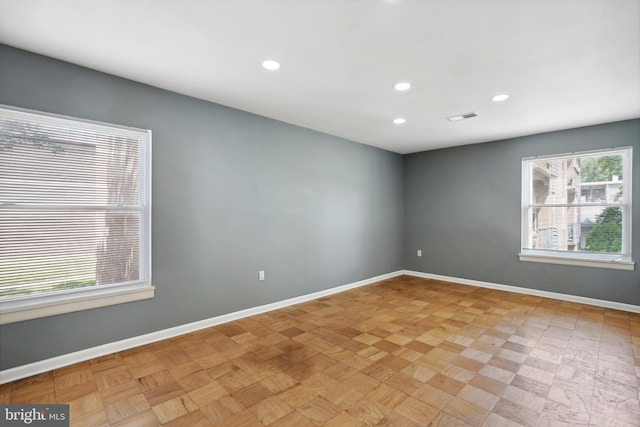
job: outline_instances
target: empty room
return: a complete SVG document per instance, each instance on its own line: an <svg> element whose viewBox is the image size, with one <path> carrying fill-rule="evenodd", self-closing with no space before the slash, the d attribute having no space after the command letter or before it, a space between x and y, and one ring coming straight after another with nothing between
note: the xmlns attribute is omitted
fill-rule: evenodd
<svg viewBox="0 0 640 427"><path fill-rule="evenodd" d="M0 425L7 426L571 426L640 426L640 145L640 0L92 0L0 0Z"/></svg>

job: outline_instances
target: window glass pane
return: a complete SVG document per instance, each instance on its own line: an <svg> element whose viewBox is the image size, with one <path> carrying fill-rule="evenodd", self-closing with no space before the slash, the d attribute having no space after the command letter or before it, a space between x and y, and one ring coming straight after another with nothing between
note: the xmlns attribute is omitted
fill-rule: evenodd
<svg viewBox="0 0 640 427"><path fill-rule="evenodd" d="M529 249L538 249L608 253L622 253L622 207L586 206L577 206L575 207L530 207L528 211L529 243Z"/></svg>
<svg viewBox="0 0 640 427"><path fill-rule="evenodd" d="M140 144L139 140L118 135L107 135L76 130L71 130L65 133L50 125L10 120L0 120L0 181L0 203L88 205L138 205L139 201Z"/></svg>
<svg viewBox="0 0 640 427"><path fill-rule="evenodd" d="M584 157L580 159L580 203L623 203L623 155L605 155L598 156Z"/></svg>
<svg viewBox="0 0 640 427"><path fill-rule="evenodd" d="M537 204L563 204L574 203L578 201L578 190L580 186L580 168L578 159L555 159L537 160L530 163L531 170L530 171L532 189L531 202Z"/></svg>
<svg viewBox="0 0 640 427"><path fill-rule="evenodd" d="M581 183L606 182L617 182L623 180L623 160L622 155L616 154L618 155L604 155L584 157L580 158L580 169Z"/></svg>
<svg viewBox="0 0 640 427"><path fill-rule="evenodd" d="M530 162L530 172L532 189L531 203L538 204L606 203L623 203L623 155L601 155L583 157L535 160Z"/></svg>
<svg viewBox="0 0 640 427"><path fill-rule="evenodd" d="M71 210L57 211L15 209L11 210L0 210L0 297L30 294L38 291L70 288L135 281L140 279L140 235L141 224L140 211L77 211Z"/></svg>

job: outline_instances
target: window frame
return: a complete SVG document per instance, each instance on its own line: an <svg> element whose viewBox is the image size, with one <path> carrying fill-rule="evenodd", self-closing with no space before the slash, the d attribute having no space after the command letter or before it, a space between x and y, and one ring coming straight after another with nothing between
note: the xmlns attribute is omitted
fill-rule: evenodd
<svg viewBox="0 0 640 427"><path fill-rule="evenodd" d="M577 152L528 157L522 158L521 217L521 247L519 255L519 261L559 264L634 271L635 264L632 260L632 187L633 176L632 165L633 151L631 146L626 147L610 148ZM549 160L558 160L599 155L605 155L623 154L623 167L624 175L622 183L624 198L620 206L622 210L622 254L611 254L591 252L577 252L564 250L542 249L534 249L528 248L529 242L529 210L532 205L531 198L533 191L533 183L530 173L530 165L532 161ZM551 206L563 207L555 205Z"/></svg>
<svg viewBox="0 0 640 427"><path fill-rule="evenodd" d="M152 177L151 164L151 130L130 127L26 109L0 104L0 114L6 118L25 119L34 120L40 123L68 126L77 129L90 130L115 134L134 138L140 141L140 171L141 189L143 193L140 212L141 221L140 232L140 277L138 281L113 284L98 285L18 296L0 300L0 325L55 315L141 300L153 298L155 291L151 278L151 181Z"/></svg>

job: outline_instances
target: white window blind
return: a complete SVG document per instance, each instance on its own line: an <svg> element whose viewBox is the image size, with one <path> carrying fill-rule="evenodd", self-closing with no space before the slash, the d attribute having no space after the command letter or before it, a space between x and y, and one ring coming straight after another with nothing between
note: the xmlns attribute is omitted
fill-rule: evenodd
<svg viewBox="0 0 640 427"><path fill-rule="evenodd" d="M0 108L0 301L21 299L53 293L75 294L90 289L129 286L150 286L150 131L127 128L8 108Z"/></svg>

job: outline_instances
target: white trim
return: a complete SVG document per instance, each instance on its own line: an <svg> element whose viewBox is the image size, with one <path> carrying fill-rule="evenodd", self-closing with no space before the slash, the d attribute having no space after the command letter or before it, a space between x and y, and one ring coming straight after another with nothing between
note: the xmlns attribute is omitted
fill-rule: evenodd
<svg viewBox="0 0 640 427"><path fill-rule="evenodd" d="M529 217L529 206L531 202L532 184L529 164L527 160L523 159L522 161L521 168L522 175L521 176L522 181L521 184L521 248L526 248L530 246Z"/></svg>
<svg viewBox="0 0 640 427"><path fill-rule="evenodd" d="M444 281L510 292L547 298L607 308L635 313L640 313L640 306L635 305L572 295L553 292L507 285L461 278L440 275L407 270L405 270L404 274L417 277Z"/></svg>
<svg viewBox="0 0 640 427"><path fill-rule="evenodd" d="M633 147L628 147L628 155L624 156L624 170L628 178L623 177L623 195L626 207L626 215L623 216L622 232L624 236L629 236L628 240L623 238L622 252L631 255L632 251L632 243L633 239L632 228L632 217L633 219L632 209L633 205L632 200L633 165Z"/></svg>
<svg viewBox="0 0 640 427"><path fill-rule="evenodd" d="M19 120L27 120L36 121L52 125L60 125L62 121L66 125L71 125L80 127L86 130L98 130L104 132L113 132L116 128L120 135L137 139L140 132L146 133L149 130L140 128L109 123L64 115L37 110L27 109L4 104L0 104L0 110L3 110L6 115Z"/></svg>
<svg viewBox="0 0 640 427"><path fill-rule="evenodd" d="M0 384L6 383L98 357L170 338L255 315L320 298L325 296L368 285L373 283L402 275L404 271L400 270L329 289L235 312L202 320L146 334L70 353L0 371Z"/></svg>
<svg viewBox="0 0 640 427"><path fill-rule="evenodd" d="M591 156L595 154L600 154L605 151L615 153L617 152L621 154L625 153L627 149L632 148L632 146L625 146L623 147L613 147L589 150L585 151L545 155L524 157L523 160L534 160L557 159L562 159L582 157L587 157Z"/></svg>
<svg viewBox="0 0 640 427"><path fill-rule="evenodd" d="M632 219L632 183L633 147L606 148L597 150L522 158L521 170L521 252L518 257L521 261L605 268L634 271L634 264L631 260L632 254L632 240L633 236L631 227ZM623 166L624 178L621 183L623 187L622 192L624 198L622 202L618 203L605 202L601 203L536 203L532 200L533 190L533 182L531 174L531 162L548 159L553 160L588 157L600 154L617 154L623 157ZM622 243L621 254L613 254L591 253L580 251L532 249L530 222L530 208L548 207L596 207L607 207L612 206L621 208L623 221L622 226ZM605 184L609 182L600 183L583 183L584 185Z"/></svg>
<svg viewBox="0 0 640 427"><path fill-rule="evenodd" d="M141 215L144 220L140 232L140 270L141 275L140 279L151 287L152 283L152 130L146 130L146 135L141 141L141 149L143 152L140 158L140 173L146 177L142 181L141 195L143 208Z"/></svg>
<svg viewBox="0 0 640 427"><path fill-rule="evenodd" d="M634 271L635 263L630 261L616 260L593 260L582 258L576 258L556 256L533 255L521 253L519 256L520 261L569 265L603 268Z"/></svg>
<svg viewBox="0 0 640 427"><path fill-rule="evenodd" d="M0 325L89 309L153 298L155 286L135 284L134 285L96 286L33 296L26 298L7 301L0 304Z"/></svg>
<svg viewBox="0 0 640 427"><path fill-rule="evenodd" d="M140 206L122 205L118 206L86 205L48 205L0 204L0 209L7 210L27 209L64 211L69 210L92 211L137 211L141 213L139 281L95 286L12 297L0 301L0 325L72 312L153 298L155 289L151 284L151 208L151 154L152 134L151 130L130 127L26 109L0 104L0 116L16 120L46 124L66 129L74 132L78 129L92 132L101 132L111 135L118 135L137 140L139 144L140 158L139 184L140 190Z"/></svg>

